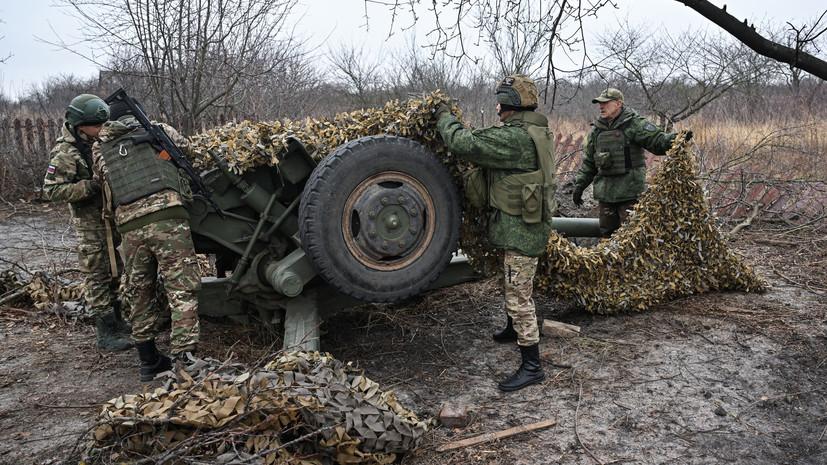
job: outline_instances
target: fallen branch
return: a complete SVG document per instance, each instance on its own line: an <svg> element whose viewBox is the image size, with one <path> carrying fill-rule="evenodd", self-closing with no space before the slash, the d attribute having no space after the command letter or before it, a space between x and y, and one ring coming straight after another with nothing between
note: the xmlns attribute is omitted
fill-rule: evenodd
<svg viewBox="0 0 827 465"><path fill-rule="evenodd" d="M8 295L0 299L0 306L5 304L25 295L27 291L26 287L24 286L19 289Z"/></svg>
<svg viewBox="0 0 827 465"><path fill-rule="evenodd" d="M748 217L743 221L734 227L729 233L730 236L733 236L739 232L743 229L751 225L752 223L758 215L759 212L762 205L760 202L753 203L753 207L752 211Z"/></svg>
<svg viewBox="0 0 827 465"><path fill-rule="evenodd" d="M502 431L491 433L487 433L469 438L444 444L435 449L439 452L442 452L466 447L497 440L516 435L522 433L542 429L556 425L556 420L550 419L534 423L510 428Z"/></svg>

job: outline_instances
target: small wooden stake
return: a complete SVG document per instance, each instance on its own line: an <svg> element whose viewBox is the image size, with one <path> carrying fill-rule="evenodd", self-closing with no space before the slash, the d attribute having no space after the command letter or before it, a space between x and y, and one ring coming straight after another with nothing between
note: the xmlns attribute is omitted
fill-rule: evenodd
<svg viewBox="0 0 827 465"><path fill-rule="evenodd" d="M523 425L492 433L487 433L477 436L444 444L435 449L439 452L442 452L470 446L492 441L497 440L525 432L542 429L556 425L556 420L550 419L535 423Z"/></svg>
<svg viewBox="0 0 827 465"><path fill-rule="evenodd" d="M579 336L581 327L546 319L543 323L543 331L545 335L555 336L563 338Z"/></svg>

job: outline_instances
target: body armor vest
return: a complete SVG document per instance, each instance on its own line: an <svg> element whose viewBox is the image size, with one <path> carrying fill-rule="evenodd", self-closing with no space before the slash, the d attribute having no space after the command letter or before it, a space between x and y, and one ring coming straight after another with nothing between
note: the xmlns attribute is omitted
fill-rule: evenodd
<svg viewBox="0 0 827 465"><path fill-rule="evenodd" d="M177 167L167 159L161 158L161 154L146 139L147 131L140 127L131 132L111 141L101 143L101 151L108 170L108 181L110 185L115 206L125 205L163 190L170 189L180 192L181 188L179 175Z"/></svg>
<svg viewBox="0 0 827 465"><path fill-rule="evenodd" d="M491 184L489 196L489 205L510 215L521 216L526 224L535 224L544 220L550 221L556 208L554 177L555 173L554 142L547 127L526 124L525 128L534 143L537 154L539 169L530 172L511 174Z"/></svg>
<svg viewBox="0 0 827 465"><path fill-rule="evenodd" d="M641 147L636 145L632 145L625 135L622 128L610 130L598 130L595 140L595 151L594 160L600 176L615 176L627 174L631 169L645 166L645 156Z"/></svg>

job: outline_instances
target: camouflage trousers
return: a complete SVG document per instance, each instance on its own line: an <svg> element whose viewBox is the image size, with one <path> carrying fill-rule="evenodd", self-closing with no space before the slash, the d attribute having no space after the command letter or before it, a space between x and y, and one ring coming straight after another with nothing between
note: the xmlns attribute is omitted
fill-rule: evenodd
<svg viewBox="0 0 827 465"><path fill-rule="evenodd" d="M613 203L603 202L599 202L599 225L601 233L603 237L610 237L621 225L627 221L632 210L637 202L637 198L629 201Z"/></svg>
<svg viewBox="0 0 827 465"><path fill-rule="evenodd" d="M118 279L112 276L105 229L99 228L76 228L79 268L84 275L83 290L83 297L88 308L88 315L93 318L111 310L117 299ZM123 269L123 264L119 255L115 253L116 266L119 271ZM113 229L113 238L114 246L118 245L120 238Z"/></svg>
<svg viewBox="0 0 827 465"><path fill-rule="evenodd" d="M140 342L156 339L160 309L155 300L155 290L159 273L162 278L171 314L171 353L176 354L187 351L194 351L198 343L200 330L197 312L197 293L200 286L200 274L189 225L185 219L166 219L123 234L124 253L127 258L124 290L129 309L126 313L130 316L133 341Z"/></svg>
<svg viewBox="0 0 827 465"><path fill-rule="evenodd" d="M533 289L533 282L538 263L538 257L528 257L511 250L506 250L504 254L504 284L505 306L507 314L512 318L514 327L518 336L518 345L523 346L533 345L539 343L539 331L534 301L532 297Z"/></svg>

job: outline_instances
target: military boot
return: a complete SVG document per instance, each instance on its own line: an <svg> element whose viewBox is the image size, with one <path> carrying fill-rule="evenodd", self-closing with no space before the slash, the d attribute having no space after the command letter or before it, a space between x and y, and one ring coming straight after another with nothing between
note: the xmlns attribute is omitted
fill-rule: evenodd
<svg viewBox="0 0 827 465"><path fill-rule="evenodd" d="M96 341L98 349L109 351L121 351L129 349L133 346L128 333L121 332L113 312L110 311L96 317L95 324Z"/></svg>
<svg viewBox="0 0 827 465"><path fill-rule="evenodd" d="M540 363L539 348L538 343L530 346L519 346L521 354L522 360L521 364L515 374L498 384L499 389L506 392L516 391L533 384L539 383L545 379L545 375Z"/></svg>
<svg viewBox="0 0 827 465"><path fill-rule="evenodd" d="M138 351L139 358L141 362L140 369L140 379L142 382L151 381L158 374L170 370L172 366L170 358L160 353L157 349L153 339L148 341L140 342L135 344Z"/></svg>
<svg viewBox="0 0 827 465"><path fill-rule="evenodd" d="M113 311L115 322L115 327L117 328L117 332L126 335L127 337L131 336L131 326L129 322L124 318L120 301L116 301L113 305Z"/></svg>
<svg viewBox="0 0 827 465"><path fill-rule="evenodd" d="M513 342L517 341L518 337L517 333L513 325L513 320L511 316L507 316L507 323L505 327L499 331L495 332L493 336L494 341L501 343L506 343Z"/></svg>

